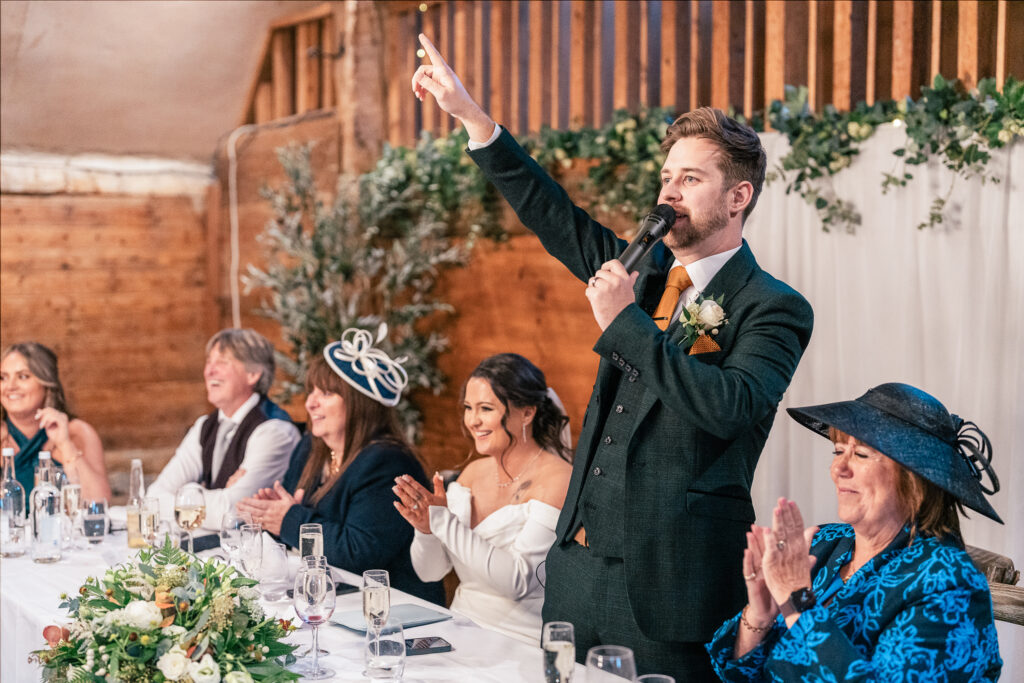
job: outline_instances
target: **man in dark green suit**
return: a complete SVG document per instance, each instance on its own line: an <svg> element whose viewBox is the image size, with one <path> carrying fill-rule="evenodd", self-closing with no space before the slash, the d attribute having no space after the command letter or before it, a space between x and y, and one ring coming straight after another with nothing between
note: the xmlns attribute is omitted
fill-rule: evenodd
<svg viewBox="0 0 1024 683"><path fill-rule="evenodd" d="M710 663L701 645L746 599L739 568L748 528L755 518L749 492L755 467L778 406L811 335L812 309L797 292L760 269L742 235L742 224L754 206L765 176L765 153L754 131L707 107L680 117L667 131L660 203L672 206L676 219L664 239L631 275L616 258L627 245L573 204L566 194L467 94L456 76L425 37L421 37L432 63L421 66L413 77L413 92L421 98L428 93L466 126L470 136L470 155L509 202L525 226L538 235L547 250L587 284L586 294L602 332L593 349L602 359L577 446L573 474L548 561L544 620L568 620L575 624L578 659L597 643L627 645L635 651L639 670L673 674L680 681L713 679Z"/></svg>

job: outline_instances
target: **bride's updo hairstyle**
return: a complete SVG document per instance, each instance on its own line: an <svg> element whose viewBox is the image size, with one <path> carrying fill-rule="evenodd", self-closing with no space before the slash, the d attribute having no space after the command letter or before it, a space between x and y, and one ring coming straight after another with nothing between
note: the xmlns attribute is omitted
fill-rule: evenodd
<svg viewBox="0 0 1024 683"><path fill-rule="evenodd" d="M505 409L501 424L513 445L522 441L522 436L509 431L506 422L510 406L519 408L536 407L536 413L531 424L533 437L544 450L555 453L570 463L572 458L571 441L567 436L568 419L555 392L548 387L544 373L525 357L512 353L502 353L483 359L467 379L478 378L486 380L494 393ZM460 406L465 400L466 384L464 384L460 396ZM469 435L463 423L463 432Z"/></svg>

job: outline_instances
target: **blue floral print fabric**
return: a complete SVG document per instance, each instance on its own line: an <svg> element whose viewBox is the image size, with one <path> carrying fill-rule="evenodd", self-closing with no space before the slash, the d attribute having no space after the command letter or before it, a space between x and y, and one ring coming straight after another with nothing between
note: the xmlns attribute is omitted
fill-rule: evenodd
<svg viewBox="0 0 1024 683"><path fill-rule="evenodd" d="M917 537L908 548L909 528L905 528L890 545L851 576L826 605L819 604L803 613L789 630L781 616L758 646L736 661L732 657L740 614L723 624L707 647L718 676L725 681L777 681L811 683L844 681L898 683L997 681L1002 667L987 581L955 540ZM814 537L810 553L818 559L812 571L814 592L819 596L837 579L839 569L851 560L855 533L850 525L824 525Z"/></svg>

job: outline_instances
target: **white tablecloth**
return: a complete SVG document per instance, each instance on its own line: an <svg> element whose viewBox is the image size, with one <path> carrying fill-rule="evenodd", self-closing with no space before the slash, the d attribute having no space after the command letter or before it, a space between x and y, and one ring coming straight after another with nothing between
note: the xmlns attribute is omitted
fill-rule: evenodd
<svg viewBox="0 0 1024 683"><path fill-rule="evenodd" d="M60 593L76 591L87 576L101 576L108 567L129 560L130 554L122 531L107 538L103 543L80 550L67 551L59 563L47 565L33 563L28 556L0 559L0 650L0 681L15 683L40 680L38 665L28 662L28 652L45 646L41 631L47 624L68 622L66 611L58 608ZM480 627L457 613L452 620L409 629L405 637L441 636L453 644L453 652L422 655L407 658L404 680L408 683L507 683L542 681L542 650ZM323 664L337 672L334 681L363 681L363 637L336 625L321 627L320 645L331 654L322 658ZM296 617L289 600L264 603L268 613L287 618ZM336 611L362 609L359 592L338 596ZM448 612L442 608L393 589L392 604L411 602ZM306 626L290 636L289 641L309 646L311 634ZM353 574L334 570L344 581L358 585L360 579ZM583 680L582 667L577 665L576 680Z"/></svg>

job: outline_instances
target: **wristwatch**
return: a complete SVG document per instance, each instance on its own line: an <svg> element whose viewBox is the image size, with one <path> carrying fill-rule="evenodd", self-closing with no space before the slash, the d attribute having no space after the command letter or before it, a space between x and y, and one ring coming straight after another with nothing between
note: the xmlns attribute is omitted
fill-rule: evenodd
<svg viewBox="0 0 1024 683"><path fill-rule="evenodd" d="M816 596L811 588L805 587L796 590L792 592L789 598L782 607L783 616L786 617L794 613L799 614L815 606L816 602Z"/></svg>

